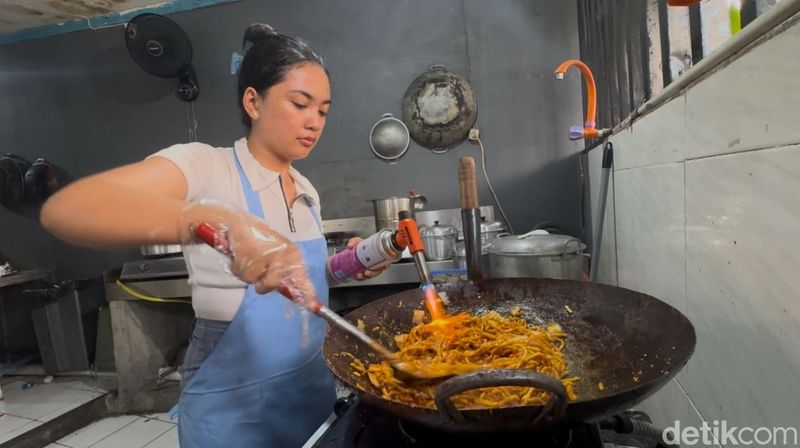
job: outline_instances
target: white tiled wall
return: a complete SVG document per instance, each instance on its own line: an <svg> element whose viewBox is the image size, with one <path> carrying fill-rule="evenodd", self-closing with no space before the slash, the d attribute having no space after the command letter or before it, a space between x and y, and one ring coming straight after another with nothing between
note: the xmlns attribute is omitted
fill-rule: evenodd
<svg viewBox="0 0 800 448"><path fill-rule="evenodd" d="M800 26L795 25L730 64L690 90L687 95L686 118L689 144L686 148L686 158L696 158L796 143L800 140L800 127L797 122L800 109L800 92L797 74L800 70Z"/></svg>
<svg viewBox="0 0 800 448"><path fill-rule="evenodd" d="M800 75L800 25L796 24L697 84L680 96L610 138L615 148L614 199L606 224L615 245L610 251L617 256L612 260L602 257L600 262L615 265L618 284L659 297L687 314L697 330L698 346L692 359L675 380L641 405L662 426L672 425L676 419L687 425L724 420L734 426L800 427L800 279ZM596 216L601 148L588 154L593 220Z"/></svg>
<svg viewBox="0 0 800 448"><path fill-rule="evenodd" d="M681 96L651 112L628 128L616 134L612 140L615 144L615 168L620 170L651 165L683 161L685 157L685 151L688 144L685 97Z"/></svg>
<svg viewBox="0 0 800 448"><path fill-rule="evenodd" d="M688 315L698 331L698 346L685 386L701 411L715 417L753 426L799 425L800 393L800 274L800 145L764 150L687 162L687 292L691 298ZM709 379L716 379L710 388Z"/></svg>
<svg viewBox="0 0 800 448"><path fill-rule="evenodd" d="M652 397L636 409L645 411L660 428L676 427L676 421L682 427L692 426L697 427L701 426L703 420L688 397L678 380L673 379ZM720 446L717 444L712 444L708 446Z"/></svg>
<svg viewBox="0 0 800 448"><path fill-rule="evenodd" d="M680 311L686 313L685 266L684 164L680 162L637 169L619 170L615 172L615 192L618 280L620 286L646 293L660 298Z"/></svg>

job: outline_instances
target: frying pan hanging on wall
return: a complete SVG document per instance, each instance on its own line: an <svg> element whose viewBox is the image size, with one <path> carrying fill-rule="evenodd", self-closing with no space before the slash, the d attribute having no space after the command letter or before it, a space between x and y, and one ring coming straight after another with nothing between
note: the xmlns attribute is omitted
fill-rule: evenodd
<svg viewBox="0 0 800 448"><path fill-rule="evenodd" d="M43 158L37 158L30 166L25 173L24 178L24 194L26 203L35 206L41 205L45 201L53 194L62 188L70 182L72 178L66 171Z"/></svg>
<svg viewBox="0 0 800 448"><path fill-rule="evenodd" d="M19 156L12 154L7 154L0 158L0 205L12 211L18 211L22 208L24 199L24 175L31 165L29 161Z"/></svg>
<svg viewBox="0 0 800 448"><path fill-rule="evenodd" d="M69 183L73 179L66 171L43 158L39 158L32 163L22 157L12 154L7 154L0 158L0 206L15 212L25 212L34 209L42 204L53 194Z"/></svg>
<svg viewBox="0 0 800 448"><path fill-rule="evenodd" d="M133 60L145 71L155 76L165 78L178 78L179 84L175 92L177 97L182 100L188 102L194 101L199 96L199 84L192 64L193 50L190 39L179 25L167 17L150 13L143 13L130 20L126 26L125 33L126 46Z"/></svg>
<svg viewBox="0 0 800 448"><path fill-rule="evenodd" d="M447 69L442 65L433 65L430 69L413 80L405 93L402 106L403 118L411 136L417 143L436 152L444 152L464 140L477 120L477 104L474 92L469 82L463 77Z"/></svg>

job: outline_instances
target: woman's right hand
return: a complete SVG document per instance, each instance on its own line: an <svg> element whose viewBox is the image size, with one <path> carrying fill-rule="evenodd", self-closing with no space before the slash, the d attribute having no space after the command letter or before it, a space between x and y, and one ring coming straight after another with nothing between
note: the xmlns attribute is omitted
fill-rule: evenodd
<svg viewBox="0 0 800 448"><path fill-rule="evenodd" d="M316 303L314 286L309 278L301 251L296 245L269 227L261 220L246 211L211 203L194 203L188 205L182 213L179 225L181 238L184 243L196 243L197 239L193 229L202 222L207 222L225 235L232 260L230 266L231 273L244 282L253 285L257 293L261 294L277 289L292 300L304 306L310 306Z"/></svg>

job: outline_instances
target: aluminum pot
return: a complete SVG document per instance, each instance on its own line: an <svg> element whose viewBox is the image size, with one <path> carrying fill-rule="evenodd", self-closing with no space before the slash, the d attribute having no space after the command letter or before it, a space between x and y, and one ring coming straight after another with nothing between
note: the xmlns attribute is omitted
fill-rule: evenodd
<svg viewBox="0 0 800 448"><path fill-rule="evenodd" d="M425 210L418 210L415 214L415 219L419 227L432 225L436 221L444 225L451 225L456 227L459 233L458 240L463 240L463 231L462 233L463 221L461 208L453 209ZM493 222L495 218L494 206L480 206L481 219L485 218L487 222Z"/></svg>
<svg viewBox="0 0 800 448"><path fill-rule="evenodd" d="M445 225L441 225L436 220L433 226L427 226L420 228L420 233L425 249L426 258L433 261L444 260L452 260L455 256L455 246L457 241L458 231L455 226Z"/></svg>
<svg viewBox="0 0 800 448"><path fill-rule="evenodd" d="M492 244L489 250L489 261L491 278L527 278L532 277L580 280L583 276L583 266L585 245L578 239L567 235L535 234L530 233L522 236L512 235L496 239Z"/></svg>
<svg viewBox="0 0 800 448"><path fill-rule="evenodd" d="M483 245L490 244L499 237L508 235L507 229L505 225L500 221L493 221L489 222L483 221L480 227L481 237L481 241Z"/></svg>
<svg viewBox="0 0 800 448"><path fill-rule="evenodd" d="M491 244L482 244L481 253L481 271L484 278L487 278L490 271L490 263L489 252ZM457 268L467 269L465 242L458 242L455 247L455 260Z"/></svg>
<svg viewBox="0 0 800 448"><path fill-rule="evenodd" d="M426 197L419 195L415 195L410 197L394 197L383 199L373 199L372 201L375 220L376 230L387 229L398 230L399 220L398 215L400 211L409 211L413 219L415 210L422 210L427 202Z"/></svg>

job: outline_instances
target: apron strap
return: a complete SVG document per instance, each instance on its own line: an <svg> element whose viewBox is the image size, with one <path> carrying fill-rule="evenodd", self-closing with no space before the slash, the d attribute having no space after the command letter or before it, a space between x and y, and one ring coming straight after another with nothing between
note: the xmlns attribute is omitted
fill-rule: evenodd
<svg viewBox="0 0 800 448"><path fill-rule="evenodd" d="M251 213L264 219L265 219L265 215L260 197L257 192L254 191L244 171L235 149L233 152L236 166L244 193L248 209ZM312 201L306 197L305 199L320 233L323 233L323 227L320 218Z"/></svg>
<svg viewBox="0 0 800 448"><path fill-rule="evenodd" d="M263 219L266 219L260 197L257 192L254 191L244 171L235 149L234 152L234 157L245 197L249 212Z"/></svg>
<svg viewBox="0 0 800 448"><path fill-rule="evenodd" d="M325 232L323 232L323 227L315 207L313 203L310 199L306 198L305 197L306 202L309 207L311 211L312 216L314 219L321 234Z"/></svg>

